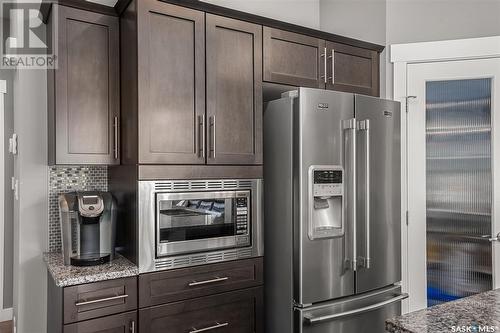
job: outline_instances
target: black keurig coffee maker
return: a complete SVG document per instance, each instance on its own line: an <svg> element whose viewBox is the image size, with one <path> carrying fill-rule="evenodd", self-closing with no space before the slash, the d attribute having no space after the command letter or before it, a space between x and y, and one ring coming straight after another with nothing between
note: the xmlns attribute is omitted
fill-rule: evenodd
<svg viewBox="0 0 500 333"><path fill-rule="evenodd" d="M114 258L116 219L116 204L114 199L110 193L104 192L73 192L60 195L59 200L60 221L62 236L62 247L65 265L84 266L89 266L96 265L108 262Z"/></svg>

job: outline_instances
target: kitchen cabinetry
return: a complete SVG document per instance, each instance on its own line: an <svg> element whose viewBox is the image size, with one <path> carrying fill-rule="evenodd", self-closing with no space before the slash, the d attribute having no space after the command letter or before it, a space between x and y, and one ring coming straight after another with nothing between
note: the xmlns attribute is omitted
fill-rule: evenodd
<svg viewBox="0 0 500 333"><path fill-rule="evenodd" d="M58 69L48 70L48 92L49 164L120 164L119 145L120 99L119 82L119 21L118 17L62 6L55 5L59 14L49 19L49 27L53 41L57 45L58 55Z"/></svg>
<svg viewBox="0 0 500 333"><path fill-rule="evenodd" d="M262 164L262 27L254 24L213 15L206 14L206 29L207 43L206 48L207 80L206 84L207 94L207 120L209 149L208 150L208 164Z"/></svg>
<svg viewBox="0 0 500 333"><path fill-rule="evenodd" d="M47 332L54 333L78 333L117 332L128 332L137 327L137 278L133 277L110 280L67 287L57 287L49 273L48 278L48 309Z"/></svg>
<svg viewBox="0 0 500 333"><path fill-rule="evenodd" d="M139 310L139 328L140 332L158 333L169 332L173 333L214 331L222 333L263 333L263 287L258 287L226 293L153 307Z"/></svg>
<svg viewBox="0 0 500 333"><path fill-rule="evenodd" d="M205 164L202 143L206 141L200 137L204 134L205 100L205 13L152 0L148 0L137 4L142 23L138 25L138 60L139 64L138 79L139 105L138 103L139 163L166 164ZM122 70L129 71L130 67Z"/></svg>
<svg viewBox="0 0 500 333"><path fill-rule="evenodd" d="M321 39L272 28L263 27L264 71L264 81L286 84L297 86L317 88L324 88L325 84L323 78L325 66L322 57L324 53L325 41Z"/></svg>
<svg viewBox="0 0 500 333"><path fill-rule="evenodd" d="M147 165L161 164L198 165L213 164L236 165L258 165L262 163L262 27L258 25L204 13L199 11L154 0L135 1L131 2L122 15L122 32L121 36L122 64L123 163Z"/></svg>
<svg viewBox="0 0 500 333"><path fill-rule="evenodd" d="M347 45L276 29L265 27L263 35L264 73L264 80L269 82L299 86L319 88L379 96L379 55L377 51Z"/></svg>

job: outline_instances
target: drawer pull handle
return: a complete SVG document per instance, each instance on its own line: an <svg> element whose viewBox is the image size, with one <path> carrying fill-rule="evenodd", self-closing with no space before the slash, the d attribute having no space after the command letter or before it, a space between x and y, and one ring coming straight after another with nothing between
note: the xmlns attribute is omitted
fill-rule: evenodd
<svg viewBox="0 0 500 333"><path fill-rule="evenodd" d="M77 306L81 306L99 303L109 301L128 298L127 297L129 296L126 294L123 295L119 295L111 297L93 300L87 301L76 302L75 305Z"/></svg>
<svg viewBox="0 0 500 333"><path fill-rule="evenodd" d="M215 325L208 327L200 329L197 329L193 327L191 331L188 332L190 333L195 333L204 332L228 326L229 324L228 322L222 323L220 323L216 322L216 325Z"/></svg>
<svg viewBox="0 0 500 333"><path fill-rule="evenodd" d="M220 282L225 281L229 279L228 277L216 277L216 278L208 280L202 281L194 281L188 284L189 287L191 287L208 284Z"/></svg>

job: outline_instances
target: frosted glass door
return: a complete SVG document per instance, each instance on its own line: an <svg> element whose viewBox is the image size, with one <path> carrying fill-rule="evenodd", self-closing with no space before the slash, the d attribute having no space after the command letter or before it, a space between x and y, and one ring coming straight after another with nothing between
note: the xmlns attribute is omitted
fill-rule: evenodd
<svg viewBox="0 0 500 333"><path fill-rule="evenodd" d="M492 268L490 236L491 230L492 175L491 168L491 78L462 80L432 81L426 83L426 204L427 262L427 302L429 306L471 295L483 291L492 290Z"/></svg>
<svg viewBox="0 0 500 333"><path fill-rule="evenodd" d="M500 59L478 60L408 64L408 95L416 96L408 100L407 130L407 176L408 232L406 241L407 251L407 290L409 294L409 311L412 311L500 287L500 243L494 239L500 231L500 155L500 132L500 88Z"/></svg>

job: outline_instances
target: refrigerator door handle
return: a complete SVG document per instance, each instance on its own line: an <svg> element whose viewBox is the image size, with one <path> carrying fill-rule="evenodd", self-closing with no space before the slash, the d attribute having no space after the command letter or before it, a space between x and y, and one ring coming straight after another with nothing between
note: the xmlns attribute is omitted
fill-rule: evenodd
<svg viewBox="0 0 500 333"><path fill-rule="evenodd" d="M347 214L345 215L351 217L348 219L346 224L350 226L353 236L351 251L352 251L352 259L346 261L346 268L356 271L357 267L357 260L356 227L356 150L356 135L357 127L355 118L351 118L343 121L342 127L346 134L344 141L344 169L346 170L348 182L347 191L350 195L346 196L346 208ZM347 147L347 142L349 142L348 135L351 135L350 147ZM345 244L349 244L349 240L346 240Z"/></svg>
<svg viewBox="0 0 500 333"><path fill-rule="evenodd" d="M358 126L359 130L364 132L365 142L365 154L366 152L365 161L365 224L365 257L361 258L362 264L364 268L369 269L371 264L370 247L370 122L368 118L364 120L359 122Z"/></svg>
<svg viewBox="0 0 500 333"><path fill-rule="evenodd" d="M334 314L315 317L313 316L305 316L304 319L307 324L310 325L318 324L326 321L330 321L338 319L344 317L348 316L355 315L378 309L393 303L401 301L409 297L408 293L401 293L403 294L396 295L392 298L381 302L370 305L356 309Z"/></svg>

